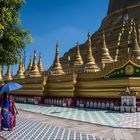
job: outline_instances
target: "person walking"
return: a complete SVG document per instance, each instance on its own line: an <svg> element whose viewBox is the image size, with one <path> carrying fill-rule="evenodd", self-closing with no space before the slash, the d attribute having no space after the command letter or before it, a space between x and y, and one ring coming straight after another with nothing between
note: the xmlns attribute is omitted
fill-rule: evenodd
<svg viewBox="0 0 140 140"><path fill-rule="evenodd" d="M7 93L3 93L3 97L1 103L1 113L2 117L1 124L1 130L3 130L3 128L8 128L9 132L11 130L11 126L10 115L10 101L8 97L8 94Z"/></svg>
<svg viewBox="0 0 140 140"><path fill-rule="evenodd" d="M16 124L16 119L14 111L16 111L16 115L18 112L16 108L14 100L10 97L11 98L8 98L8 94L7 93L14 90L20 89L23 86L19 84L14 82L5 82L0 89L0 92L3 93L3 97L1 103L1 108L2 106L1 113L2 117L0 118L2 118L1 123L1 130L3 130L3 128L8 128L8 130L12 130L12 129Z"/></svg>
<svg viewBox="0 0 140 140"><path fill-rule="evenodd" d="M9 95L10 105L10 115L11 127L11 131L16 125L16 116L18 113L18 111L15 104L15 100L13 99L12 95Z"/></svg>

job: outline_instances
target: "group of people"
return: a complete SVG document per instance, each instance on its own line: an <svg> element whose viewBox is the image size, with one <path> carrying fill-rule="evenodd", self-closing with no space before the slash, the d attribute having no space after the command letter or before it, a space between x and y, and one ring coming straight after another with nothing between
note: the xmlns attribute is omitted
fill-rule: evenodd
<svg viewBox="0 0 140 140"><path fill-rule="evenodd" d="M15 102L12 96L13 95L8 95L7 93L3 93L2 95L1 102L1 112L0 116L1 122L1 130L5 129L6 128L10 131L15 127L16 123L16 116L18 113L18 111L16 107Z"/></svg>

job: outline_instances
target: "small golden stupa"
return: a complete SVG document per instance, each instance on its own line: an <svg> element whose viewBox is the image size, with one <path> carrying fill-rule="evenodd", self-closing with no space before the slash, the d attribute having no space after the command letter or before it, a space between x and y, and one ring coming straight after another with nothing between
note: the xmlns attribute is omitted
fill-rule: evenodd
<svg viewBox="0 0 140 140"><path fill-rule="evenodd" d="M89 32L88 34L88 39L87 48L87 52L83 66L83 71L90 71L95 72L100 71L100 68L96 65L95 60L92 54L91 41L91 37Z"/></svg>
<svg viewBox="0 0 140 140"><path fill-rule="evenodd" d="M23 70L23 66L22 57L20 57L19 69L18 69L17 73L14 77L14 79L20 79L25 78L24 71Z"/></svg>
<svg viewBox="0 0 140 140"><path fill-rule="evenodd" d="M77 41L77 47L76 56L75 57L73 66L76 67L76 66L80 66L84 63L83 62L80 52L79 47L79 43Z"/></svg>
<svg viewBox="0 0 140 140"><path fill-rule="evenodd" d="M41 77L41 75L38 69L37 63L36 60L36 50L34 50L34 55L33 64L30 72L29 73L29 77L33 78L34 77Z"/></svg>
<svg viewBox="0 0 140 140"><path fill-rule="evenodd" d="M56 52L54 61L51 69L50 72L51 75L60 75L64 74L64 72L61 65L59 58L59 53L58 42L56 45Z"/></svg>
<svg viewBox="0 0 140 140"><path fill-rule="evenodd" d="M103 30L103 34L101 46L101 57L100 55L101 62L102 64L111 63L113 62L113 59L110 54L106 44L105 36L105 32Z"/></svg>

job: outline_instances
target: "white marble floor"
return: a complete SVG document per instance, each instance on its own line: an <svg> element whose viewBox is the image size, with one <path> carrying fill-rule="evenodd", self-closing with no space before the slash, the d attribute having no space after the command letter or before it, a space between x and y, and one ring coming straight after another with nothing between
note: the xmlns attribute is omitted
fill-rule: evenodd
<svg viewBox="0 0 140 140"><path fill-rule="evenodd" d="M18 116L17 119L17 123L16 127L13 131L9 131L11 132L5 130L0 132L0 135L8 140L102 140L104 139L95 136L89 135L85 133L82 133L70 130L70 129L59 127L52 124L48 124L40 122L41 121L37 121L30 119L24 118L20 116Z"/></svg>
<svg viewBox="0 0 140 140"><path fill-rule="evenodd" d="M87 109L77 108L69 108L57 107L43 106L27 104L19 104L18 102L17 107L17 108L26 111L28 111L41 114L50 116L57 117L74 120L86 122L96 124L102 125L109 126L117 128L140 128L140 112L134 113L122 113L114 111L104 110Z"/></svg>

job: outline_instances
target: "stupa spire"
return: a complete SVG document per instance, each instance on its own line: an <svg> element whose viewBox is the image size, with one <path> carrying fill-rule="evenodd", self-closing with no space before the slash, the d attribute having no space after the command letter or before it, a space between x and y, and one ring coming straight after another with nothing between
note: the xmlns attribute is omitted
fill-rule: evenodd
<svg viewBox="0 0 140 140"><path fill-rule="evenodd" d="M31 70L29 74L29 77L41 77L41 74L39 72L36 60L36 50L34 50L34 55L33 64Z"/></svg>
<svg viewBox="0 0 140 140"><path fill-rule="evenodd" d="M58 43L57 41L56 48L56 52L54 61L51 71L51 75L59 75L64 74L64 72L61 65L59 57L59 50Z"/></svg>
<svg viewBox="0 0 140 140"><path fill-rule="evenodd" d="M102 42L103 40L102 44L103 43L101 47L101 61L105 63L109 63L113 62L113 60L110 54L106 44L105 36L105 32L103 30Z"/></svg>
<svg viewBox="0 0 140 140"><path fill-rule="evenodd" d="M27 77L30 71L31 71L32 65L32 56L30 54L30 61L26 71L25 70L25 74Z"/></svg>
<svg viewBox="0 0 140 140"><path fill-rule="evenodd" d="M95 60L92 54L91 42L91 38L90 33L88 33L88 37L87 48L87 53L84 64L83 63L84 69L84 71L91 71L95 72L100 70L97 65L96 66Z"/></svg>
<svg viewBox="0 0 140 140"><path fill-rule="evenodd" d="M39 71L41 74L44 70L42 60L42 53L40 51L38 64Z"/></svg>
<svg viewBox="0 0 140 140"><path fill-rule="evenodd" d="M4 79L7 80L12 80L13 79L11 74L10 65L8 63L7 70L7 71Z"/></svg>
<svg viewBox="0 0 140 140"><path fill-rule="evenodd" d="M83 63L83 62L80 52L79 47L79 43L77 41L77 45L76 56L74 62L74 66L82 65Z"/></svg>
<svg viewBox="0 0 140 140"><path fill-rule="evenodd" d="M22 57L20 57L19 69L18 69L17 73L14 78L16 79L20 79L25 78L23 68L23 64Z"/></svg>

